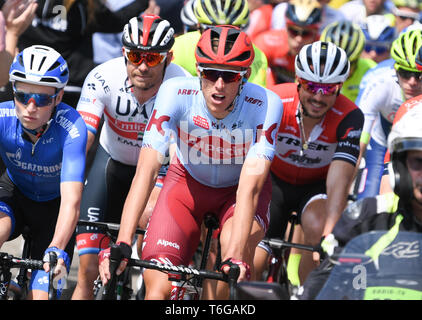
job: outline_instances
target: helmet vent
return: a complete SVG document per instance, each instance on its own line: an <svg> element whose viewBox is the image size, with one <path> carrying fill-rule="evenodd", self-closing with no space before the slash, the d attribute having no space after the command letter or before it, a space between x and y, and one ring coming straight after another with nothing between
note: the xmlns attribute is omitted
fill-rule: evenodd
<svg viewBox="0 0 422 320"><path fill-rule="evenodd" d="M228 60L229 62L236 61L242 61L246 60L250 58L251 54L249 51L245 51L247 52L244 52L236 57L232 59Z"/></svg>
<svg viewBox="0 0 422 320"><path fill-rule="evenodd" d="M31 71L33 68L34 54L31 55L30 66Z"/></svg>
<svg viewBox="0 0 422 320"><path fill-rule="evenodd" d="M206 54L205 54L203 50L198 46L196 49L196 53L202 58L210 59L211 60L212 58Z"/></svg>
<svg viewBox="0 0 422 320"><path fill-rule="evenodd" d="M13 74L14 76L26 79L26 74L25 74L21 72L15 71Z"/></svg>
<svg viewBox="0 0 422 320"><path fill-rule="evenodd" d="M47 57L45 55L42 59L40 64L38 68L38 71L40 71ZM51 68L50 69L51 71Z"/></svg>
<svg viewBox="0 0 422 320"><path fill-rule="evenodd" d="M239 35L239 33L230 34L230 32L227 36L225 48L225 55L229 53L233 46L233 45L236 41Z"/></svg>
<svg viewBox="0 0 422 320"><path fill-rule="evenodd" d="M22 55L18 55L18 61L22 67L24 67L23 56Z"/></svg>
<svg viewBox="0 0 422 320"><path fill-rule="evenodd" d="M48 71L51 71L59 67L60 65L61 64L57 61L53 63L51 67L50 67Z"/></svg>
<svg viewBox="0 0 422 320"><path fill-rule="evenodd" d="M68 72L68 69L65 69L61 74L62 78L64 76L67 76Z"/></svg>
<svg viewBox="0 0 422 320"><path fill-rule="evenodd" d="M335 72L336 67L339 65L341 57L341 54L339 50L336 50L336 53L332 67L330 71L330 74ZM345 69L347 70L348 65L346 63L345 67L341 73L342 74L343 74Z"/></svg>
<svg viewBox="0 0 422 320"><path fill-rule="evenodd" d="M56 83L59 82L55 79L48 77L43 77L39 80L42 82L52 83Z"/></svg>

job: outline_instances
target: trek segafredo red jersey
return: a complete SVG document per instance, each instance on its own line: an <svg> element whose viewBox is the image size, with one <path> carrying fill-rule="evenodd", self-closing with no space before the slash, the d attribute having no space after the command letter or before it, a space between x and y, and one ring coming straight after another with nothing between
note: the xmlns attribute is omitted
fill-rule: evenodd
<svg viewBox="0 0 422 320"><path fill-rule="evenodd" d="M192 177L200 183L213 187L225 187L232 186L238 183L242 166L246 158L265 158L272 161L275 150L275 138L283 111L282 103L279 97L273 92L253 83L245 82L241 91L235 100L233 110L223 119L216 119L208 110L200 85L199 78L176 77L168 80L161 86L156 98L153 112L150 118L144 135L143 146L151 147L165 155L171 142L175 141L177 145L176 151L177 157Z"/></svg>
<svg viewBox="0 0 422 320"><path fill-rule="evenodd" d="M359 144L364 118L359 108L350 100L340 94L332 108L328 111L319 124L314 127L309 137L307 150L301 150L301 133L299 125L299 98L296 83L285 83L273 87L272 90L278 94L282 100L284 108L283 117L276 138L276 153L270 170L282 180L295 185L310 184L317 181L326 179L330 163L334 160L341 160L356 165L360 149Z"/></svg>

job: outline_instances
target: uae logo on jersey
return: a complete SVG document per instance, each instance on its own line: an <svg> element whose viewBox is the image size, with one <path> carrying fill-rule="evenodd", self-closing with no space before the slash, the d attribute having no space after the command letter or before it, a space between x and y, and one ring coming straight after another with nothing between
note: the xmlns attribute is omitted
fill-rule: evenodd
<svg viewBox="0 0 422 320"><path fill-rule="evenodd" d="M194 124L198 126L207 130L209 130L209 125L208 120L198 115L196 116L194 116L193 119Z"/></svg>

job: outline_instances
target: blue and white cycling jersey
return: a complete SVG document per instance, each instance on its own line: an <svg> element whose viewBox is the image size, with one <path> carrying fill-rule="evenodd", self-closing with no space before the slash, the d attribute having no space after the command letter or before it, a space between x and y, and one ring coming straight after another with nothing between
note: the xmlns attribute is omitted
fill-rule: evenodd
<svg viewBox="0 0 422 320"><path fill-rule="evenodd" d="M7 173L12 181L24 195L35 201L47 201L60 196L60 183L66 181L84 182L86 142L87 138L87 131L86 126L82 118L76 110L64 103L57 105L53 119L47 129L35 144L23 138L23 128L16 115L14 101L0 102L0 155L7 169Z"/></svg>
<svg viewBox="0 0 422 320"><path fill-rule="evenodd" d="M282 116L283 108L281 100L275 93L255 84L245 82L242 91L235 101L233 110L224 119L218 120L209 112L203 95L200 88L200 82L198 78L177 77L168 80L161 86L157 95L153 112L148 123L144 137L143 146L151 147L164 155L168 149L171 142L175 141L177 145L176 152L178 158L192 177L201 183L213 187L223 187L232 186L238 183L243 163L246 158L261 157L272 160L275 152L275 139Z"/></svg>
<svg viewBox="0 0 422 320"><path fill-rule="evenodd" d="M374 67L368 70L362 78L360 83L359 86L359 93L357 98L355 102L358 107L364 90L367 85L371 81L372 77L376 77L378 74L382 74L387 69L394 70L394 68L395 60L391 58L383 61L379 63Z"/></svg>
<svg viewBox="0 0 422 320"><path fill-rule="evenodd" d="M387 146L387 138L390 131L395 114L400 106L404 101L404 96L401 88L399 84L396 72L390 61L378 65L372 70L372 69L365 75L361 86L363 86L356 101L356 103L365 115L365 121L363 129L363 133L369 133L371 138L379 144L383 146Z"/></svg>

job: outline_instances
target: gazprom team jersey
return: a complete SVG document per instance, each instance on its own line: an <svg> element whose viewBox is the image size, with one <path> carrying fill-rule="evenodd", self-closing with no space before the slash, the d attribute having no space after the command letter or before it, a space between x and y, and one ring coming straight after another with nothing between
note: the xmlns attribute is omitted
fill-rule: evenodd
<svg viewBox="0 0 422 320"><path fill-rule="evenodd" d="M175 38L175 42L172 48L174 53L173 58L174 56L173 62L178 65L179 65L189 72L194 76L197 76L196 67L195 48L202 34L198 31L193 31L181 35ZM254 51L255 55L254 60L251 66L251 74L248 81L266 87L266 74L268 63L265 54L258 48L254 44Z"/></svg>
<svg viewBox="0 0 422 320"><path fill-rule="evenodd" d="M299 125L299 98L297 90L297 84L291 83L286 83L275 86L271 89L278 94L282 100L284 108L283 116L279 130L277 134L276 153L270 170L283 181L296 185L311 184L318 181L326 179L330 163L334 160L340 160L345 161L355 166L360 152L359 141L363 124L363 114L353 102L340 94L333 107L329 109L319 124L314 127L310 134L308 142L308 149L301 152L301 131Z"/></svg>
<svg viewBox="0 0 422 320"><path fill-rule="evenodd" d="M396 113L400 105L404 102L404 98L402 90L398 82L398 79L394 68L386 66L380 69L370 76L370 81L367 82L365 87L360 95L358 105L364 114L365 118L365 122L363 130L362 142L369 143L369 137L382 146L387 147L387 138L390 131Z"/></svg>
<svg viewBox="0 0 422 320"><path fill-rule="evenodd" d="M138 158L144 132L148 119L152 112L155 96L151 98L141 106L132 92L132 90L127 75L125 63L123 57L119 57L108 61L94 68L88 75L84 83L77 109L80 113L86 123L88 130L95 135L100 124L101 118L104 114L105 120L101 131L99 143L113 159L125 164L135 166ZM166 69L163 81L176 76L187 76L191 77L189 73L182 68L172 63Z"/></svg>
<svg viewBox="0 0 422 320"><path fill-rule="evenodd" d="M218 120L209 112L201 90L199 78L174 78L165 82L160 88L156 98L154 110L146 129L143 142L143 147L150 147L165 155L171 140L177 143L176 156L192 177L202 184L213 187L222 187L233 186L238 183L242 166L246 158L265 158L272 161L275 150L275 137L283 111L282 102L276 94L260 86L245 81L242 90L235 100L233 109L224 119ZM257 167L256 172L258 175L263 168Z"/></svg>
<svg viewBox="0 0 422 320"><path fill-rule="evenodd" d="M4 163L7 168L7 172L11 180L24 195L35 201L47 201L60 196L60 183L67 181L84 182L87 129L83 120L77 111L64 103L57 105L52 121L46 130L34 144L23 137L24 132L21 124L16 115L14 101L8 101L0 104L0 154Z"/></svg>

